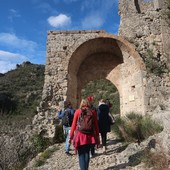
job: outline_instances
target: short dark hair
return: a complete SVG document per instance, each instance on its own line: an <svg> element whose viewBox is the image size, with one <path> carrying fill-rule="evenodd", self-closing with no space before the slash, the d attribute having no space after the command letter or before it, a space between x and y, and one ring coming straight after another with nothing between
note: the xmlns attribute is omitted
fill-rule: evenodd
<svg viewBox="0 0 170 170"><path fill-rule="evenodd" d="M67 102L65 102L65 106L66 108L70 106L71 106L71 102L69 101Z"/></svg>

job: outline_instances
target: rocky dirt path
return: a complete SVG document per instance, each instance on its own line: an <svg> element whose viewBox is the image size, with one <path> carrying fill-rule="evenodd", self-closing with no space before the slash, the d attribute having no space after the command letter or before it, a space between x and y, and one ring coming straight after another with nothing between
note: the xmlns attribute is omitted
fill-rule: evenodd
<svg viewBox="0 0 170 170"><path fill-rule="evenodd" d="M121 155L121 150L125 149L123 145L115 139L114 135L111 133L108 134L107 149L107 153L105 154L102 153L102 148L98 148L96 152L96 156L90 159L90 161L89 170L110 170L133 169L130 167L128 167L128 157L125 156L127 155ZM70 150L71 155L67 155L65 154L64 143L60 144L57 144L53 146L59 147L59 150L55 151L50 158L46 160L45 164L39 167L34 167L35 160L36 158L33 159L24 170L79 170L78 157L74 152L73 148L71 146L71 152ZM139 166L138 169L140 169Z"/></svg>

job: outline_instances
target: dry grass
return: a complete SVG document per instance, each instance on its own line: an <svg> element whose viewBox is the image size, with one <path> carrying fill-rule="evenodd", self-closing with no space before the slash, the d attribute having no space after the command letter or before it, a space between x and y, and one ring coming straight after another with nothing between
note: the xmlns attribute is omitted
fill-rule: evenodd
<svg viewBox="0 0 170 170"><path fill-rule="evenodd" d="M127 115L126 117L118 118L115 123L112 127L113 132L121 139L127 142L137 142L139 143L148 138L148 137L160 132L163 130L163 127L158 123L154 121L149 117L144 117L139 114L133 112L128 114Z"/></svg>
<svg viewBox="0 0 170 170"><path fill-rule="evenodd" d="M169 168L169 161L165 153L161 152L160 153L156 152L154 153L148 152L148 154L147 152L143 161L146 165L146 166L150 168L151 167L155 170L168 170Z"/></svg>

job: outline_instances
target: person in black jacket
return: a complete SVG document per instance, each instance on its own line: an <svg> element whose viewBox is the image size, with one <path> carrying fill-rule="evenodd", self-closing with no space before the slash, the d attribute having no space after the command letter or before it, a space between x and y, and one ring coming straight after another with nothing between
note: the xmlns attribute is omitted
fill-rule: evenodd
<svg viewBox="0 0 170 170"><path fill-rule="evenodd" d="M98 120L99 128L99 132L101 135L103 150L104 155L106 152L106 145L107 133L111 131L110 123L108 122L110 122L109 119L109 107L106 103L105 104L103 99L102 98L99 102L99 105L97 110Z"/></svg>

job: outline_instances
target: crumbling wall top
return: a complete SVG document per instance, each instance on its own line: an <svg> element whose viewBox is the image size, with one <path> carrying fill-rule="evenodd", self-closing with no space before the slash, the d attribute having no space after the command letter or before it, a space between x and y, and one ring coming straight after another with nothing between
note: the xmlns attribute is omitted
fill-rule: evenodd
<svg viewBox="0 0 170 170"><path fill-rule="evenodd" d="M106 33L106 31L104 30L57 30L53 31L50 31L49 30L48 35L51 34L82 34L97 33Z"/></svg>

